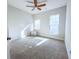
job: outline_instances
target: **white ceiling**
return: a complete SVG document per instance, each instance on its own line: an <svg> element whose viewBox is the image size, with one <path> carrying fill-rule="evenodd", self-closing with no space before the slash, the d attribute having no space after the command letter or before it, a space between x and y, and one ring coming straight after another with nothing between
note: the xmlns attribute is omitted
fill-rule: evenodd
<svg viewBox="0 0 79 59"><path fill-rule="evenodd" d="M32 12L32 8L28 7L25 6L28 5L33 5L30 3L24 2L27 1L33 1L31 0L7 0L9 5L13 6L17 8L30 13L31 14L35 14L46 11L51 10L55 8L61 7L65 5L66 5L66 0L47 0L46 5L44 8L43 6L41 11L40 11L36 9L33 11ZM45 1L43 0L38 0L41 1Z"/></svg>

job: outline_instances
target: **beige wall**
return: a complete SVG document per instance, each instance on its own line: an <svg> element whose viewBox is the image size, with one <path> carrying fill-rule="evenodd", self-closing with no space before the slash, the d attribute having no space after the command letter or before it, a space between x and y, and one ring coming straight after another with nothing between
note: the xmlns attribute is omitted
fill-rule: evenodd
<svg viewBox="0 0 79 59"><path fill-rule="evenodd" d="M60 17L59 24L60 22L59 27L59 35L56 36L63 37L64 37L65 33L65 26L66 14L66 6L62 6L64 7L56 8L58 9L51 10L47 12L41 13L34 16L34 18L35 20L40 19L41 23L40 26L40 30L38 31L42 34L47 34L48 36L49 32L49 18L51 15L60 14Z"/></svg>

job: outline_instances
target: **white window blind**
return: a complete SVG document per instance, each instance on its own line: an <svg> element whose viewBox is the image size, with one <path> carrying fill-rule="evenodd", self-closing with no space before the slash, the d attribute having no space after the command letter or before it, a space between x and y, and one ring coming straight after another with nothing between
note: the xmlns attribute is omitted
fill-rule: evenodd
<svg viewBox="0 0 79 59"><path fill-rule="evenodd" d="M40 29L40 19L36 20L35 21L35 29L38 30Z"/></svg>
<svg viewBox="0 0 79 59"><path fill-rule="evenodd" d="M59 33L59 14L55 14L57 15L52 15L50 16L49 27L49 33L52 35L58 35Z"/></svg>

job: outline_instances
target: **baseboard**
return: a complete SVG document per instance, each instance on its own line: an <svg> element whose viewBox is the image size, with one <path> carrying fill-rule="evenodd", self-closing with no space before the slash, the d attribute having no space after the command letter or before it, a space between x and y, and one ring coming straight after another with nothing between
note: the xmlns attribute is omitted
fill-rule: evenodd
<svg viewBox="0 0 79 59"><path fill-rule="evenodd" d="M60 40L64 40L64 37L57 36L53 35L44 34L40 34L38 35L44 37L48 38Z"/></svg>

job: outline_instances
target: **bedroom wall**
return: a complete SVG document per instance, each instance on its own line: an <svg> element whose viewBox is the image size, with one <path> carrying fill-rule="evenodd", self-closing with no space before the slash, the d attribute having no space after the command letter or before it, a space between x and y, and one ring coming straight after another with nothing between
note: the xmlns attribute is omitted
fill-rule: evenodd
<svg viewBox="0 0 79 59"><path fill-rule="evenodd" d="M57 37L61 38L62 37L63 38L65 34L65 27L66 13L66 6L64 6L62 7L48 11L48 12L41 13L34 16L34 18L35 20L40 19L41 24L40 25L40 30L39 31L41 35L48 35L50 37ZM49 18L51 15L55 15L56 14L60 14L59 27L59 35L51 35L53 36L49 35Z"/></svg>
<svg viewBox="0 0 79 59"><path fill-rule="evenodd" d="M27 25L32 23L33 21L32 16L28 13L20 10L16 8L9 5L7 7L8 9L7 14L8 12L7 16L8 14L7 18L8 26L7 25L8 30L8 34L9 32L8 36L14 39L17 39L21 37L21 32Z"/></svg>
<svg viewBox="0 0 79 59"><path fill-rule="evenodd" d="M69 59L71 59L71 52L70 54L71 48L71 0L67 0L67 8L66 19L66 23L65 36L65 42L66 46Z"/></svg>

